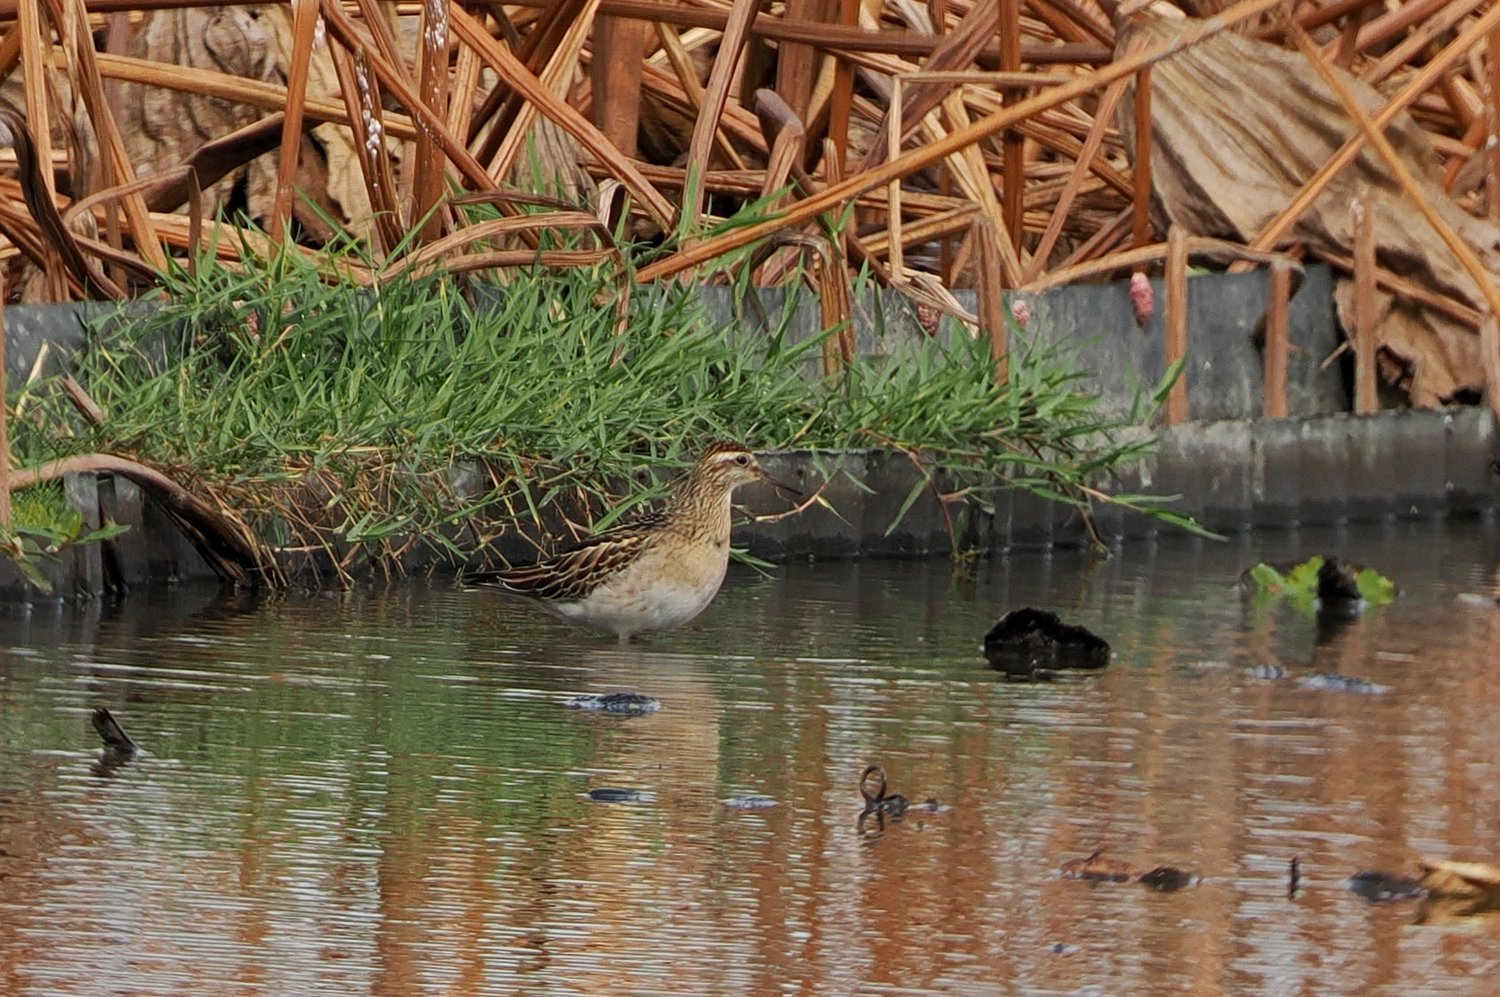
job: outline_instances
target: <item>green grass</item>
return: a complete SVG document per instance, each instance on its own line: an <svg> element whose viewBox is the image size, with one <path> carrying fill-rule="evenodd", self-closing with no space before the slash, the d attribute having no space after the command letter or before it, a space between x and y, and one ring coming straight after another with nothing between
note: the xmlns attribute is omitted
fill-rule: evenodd
<svg viewBox="0 0 1500 997"><path fill-rule="evenodd" d="M147 316L122 317L100 324L76 376L110 415L101 427L84 426L50 384L36 383L15 431L15 448L27 464L79 452L108 451L148 462L247 516L275 543L358 547L392 558L414 542L461 551L513 523L533 523L543 508L564 498L581 507L646 495L627 473L645 463L677 468L711 437L728 436L762 447L892 448L922 454L933 466L981 472L1066 501L1089 503L1084 487L1140 453L1145 444L1112 442L1125 423L1101 418L1067 355L1014 353L1007 384L995 384L986 342L958 335L950 347L930 338L894 357L861 360L835 380L808 380L803 373L822 351L819 339L793 345L781 327L763 335L713 326L691 291L673 286L637 291L626 328L616 336L615 275L591 268L511 273L503 285L440 275L360 289L289 253L233 269L204 261L195 274L173 273L166 304ZM455 488L449 468L470 459L489 471L483 487ZM482 507L489 532L463 536Z"/></svg>

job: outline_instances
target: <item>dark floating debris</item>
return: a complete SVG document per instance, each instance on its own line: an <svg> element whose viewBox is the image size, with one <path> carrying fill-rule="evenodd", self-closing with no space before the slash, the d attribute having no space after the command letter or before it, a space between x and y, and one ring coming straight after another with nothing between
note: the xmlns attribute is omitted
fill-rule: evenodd
<svg viewBox="0 0 1500 997"><path fill-rule="evenodd" d="M647 791L633 788L611 787L597 787L588 791L585 795L591 802L606 803L654 803L656 799L655 795Z"/></svg>
<svg viewBox="0 0 1500 997"><path fill-rule="evenodd" d="M1201 883L1201 877L1194 873L1171 866L1158 866L1139 875L1135 881L1152 889L1162 892L1173 892Z"/></svg>
<svg viewBox="0 0 1500 997"><path fill-rule="evenodd" d="M92 768L96 775L107 776L136 757L139 747L107 708L97 707L91 715L91 723L103 742L103 750Z"/></svg>
<svg viewBox="0 0 1500 997"><path fill-rule="evenodd" d="M888 780L884 769L878 765L869 765L860 776L859 789L865 803L857 822L857 829L863 836L878 837L883 834L886 817L895 822L910 813L939 814L949 809L933 797L917 803L911 803L905 796L888 792Z"/></svg>
<svg viewBox="0 0 1500 997"><path fill-rule="evenodd" d="M1300 866L1298 856L1293 856L1289 863L1288 872L1288 888L1287 893L1288 899L1295 899L1300 883Z"/></svg>
<svg viewBox="0 0 1500 997"><path fill-rule="evenodd" d="M1121 860L1105 858L1102 849L1085 858L1069 860L1063 863L1061 870L1063 876L1093 882L1137 883L1161 892L1172 892L1201 883L1201 877L1192 872L1165 865L1142 871Z"/></svg>
<svg viewBox="0 0 1500 997"><path fill-rule="evenodd" d="M1417 899L1427 896L1427 890L1419 880L1378 870L1364 870L1351 875L1345 883L1351 892L1371 902L1384 902Z"/></svg>
<svg viewBox="0 0 1500 997"><path fill-rule="evenodd" d="M1352 892L1372 902L1420 900L1415 920L1419 924L1449 923L1476 917L1490 917L1500 914L1500 867L1485 863L1423 860L1418 863L1422 875L1416 879L1375 870L1367 870L1352 875L1346 883Z"/></svg>
<svg viewBox="0 0 1500 997"><path fill-rule="evenodd" d="M1110 658L1110 646L1106 641L1082 626L1064 623L1054 612L1025 607L1008 613L998 621L984 637L983 650L989 665L1013 678L1022 679L1045 678L1050 671L1058 669L1098 669L1107 666Z"/></svg>
<svg viewBox="0 0 1500 997"><path fill-rule="evenodd" d="M658 711L662 705L660 701L648 695L632 692L613 692L602 694L582 694L568 699L565 704L569 708L588 711L633 716L645 715Z"/></svg>
<svg viewBox="0 0 1500 997"><path fill-rule="evenodd" d="M756 794L747 794L726 799L722 801L725 806L736 809L749 810L761 810L774 808L778 805L777 801L772 797Z"/></svg>
<svg viewBox="0 0 1500 997"><path fill-rule="evenodd" d="M91 723L100 737L106 749L125 754L134 755L138 750L138 746L129 736L110 711L104 707L97 707L91 715Z"/></svg>
<svg viewBox="0 0 1500 997"><path fill-rule="evenodd" d="M1359 570L1332 556L1327 556L1319 567L1316 576L1316 599L1319 612L1345 616L1357 616L1362 612L1367 602L1359 583L1357 575Z"/></svg>
<svg viewBox="0 0 1500 997"><path fill-rule="evenodd" d="M860 819L875 814L888 815L895 819L901 818L908 809L908 800L900 794L887 794L888 784L886 772L880 765L869 765L861 776L859 788L865 803Z"/></svg>

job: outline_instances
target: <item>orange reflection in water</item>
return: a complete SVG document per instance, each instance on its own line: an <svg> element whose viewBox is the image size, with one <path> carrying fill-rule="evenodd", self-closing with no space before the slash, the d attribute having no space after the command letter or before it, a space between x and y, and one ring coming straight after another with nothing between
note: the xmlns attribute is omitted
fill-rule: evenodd
<svg viewBox="0 0 1500 997"><path fill-rule="evenodd" d="M1500 931L1492 920L1417 926L1415 903L1368 905L1340 885L1362 867L1412 873L1420 855L1496 861L1500 832L1500 611L1456 603L1457 590L1484 585L1493 537L1442 544L1446 535L1385 539L1374 549L1409 589L1404 600L1321 638L1310 620L1225 597L1245 551L1213 548L1097 567L1017 556L966 580L941 565L791 567L772 580L741 579L693 631L622 649L459 593L246 611L152 628L117 620L0 667L7 732L0 778L0 990L53 992L692 993L1016 992L1481 992L1500 969ZM1117 661L1101 675L1034 685L1004 684L977 659L977 637L1006 606L1051 604L1111 637ZM1201 872L1204 884L1176 893L1063 879L1060 864L1100 849L1143 869L1165 863ZM89 772L85 711L103 696L152 752L104 779ZM878 837L857 833L859 771L873 760L889 769L895 790L948 808L888 823ZM666 705L645 718L596 717L560 707L572 691L648 691ZM1316 672L1366 677L1391 689L1381 696L1306 688L1297 681ZM600 787L642 789L643 803L590 803L583 794ZM755 792L775 799L774 809L734 809L723 800ZM1286 898L1287 862L1299 856L1304 888ZM1288 675L1261 679L1250 668L1272 663Z"/></svg>

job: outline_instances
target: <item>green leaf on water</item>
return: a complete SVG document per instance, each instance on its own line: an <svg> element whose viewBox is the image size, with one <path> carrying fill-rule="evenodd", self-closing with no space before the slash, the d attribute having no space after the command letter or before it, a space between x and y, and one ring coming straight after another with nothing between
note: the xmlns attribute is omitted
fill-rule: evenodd
<svg viewBox="0 0 1500 997"><path fill-rule="evenodd" d="M1323 555L1314 555L1303 561L1280 569L1264 562L1254 565L1247 574L1258 596L1284 598L1297 607L1309 611L1315 609L1318 591L1318 574L1325 561ZM1398 588L1391 580L1374 569L1351 566L1361 596L1369 606L1386 605L1394 599Z"/></svg>
<svg viewBox="0 0 1500 997"><path fill-rule="evenodd" d="M1325 561L1322 555L1315 555L1294 566L1285 575L1288 593L1295 598L1313 599L1316 595L1318 574Z"/></svg>
<svg viewBox="0 0 1500 997"><path fill-rule="evenodd" d="M1277 595L1284 594L1289 587L1284 576L1269 564L1262 562L1252 567L1250 571L1250 577L1260 591Z"/></svg>
<svg viewBox="0 0 1500 997"><path fill-rule="evenodd" d="M1362 597L1372 606L1389 604L1395 598L1397 587L1390 579L1371 568L1363 568L1356 573L1356 581Z"/></svg>

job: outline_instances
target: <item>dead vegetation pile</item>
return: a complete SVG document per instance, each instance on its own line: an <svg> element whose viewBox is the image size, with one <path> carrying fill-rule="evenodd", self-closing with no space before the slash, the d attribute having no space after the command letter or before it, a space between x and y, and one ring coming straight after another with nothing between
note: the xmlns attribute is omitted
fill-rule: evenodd
<svg viewBox="0 0 1500 997"><path fill-rule="evenodd" d="M980 289L979 324L1004 352L1001 292L1139 270L1165 257L1168 227L1265 251L1326 259L1353 273L1361 216L1373 233L1374 263L1360 293L1340 291L1348 328L1363 308L1378 331L1371 359L1424 406L1484 390L1496 359L1479 334L1482 315L1495 310L1496 112L1496 5L1478 0L1276 2L1061 0L571 0L475 5L318 0L256 6L127 0L2 0L0 61L16 163L0 183L0 222L9 298L32 301L139 295L169 259L189 260L209 218L243 219L242 237L215 240L226 257L290 237L312 252L347 231L371 248L373 282L420 266L486 270L516 264L627 266L614 241L622 235L654 245L633 276L645 281L692 275L696 266L756 244L742 262L766 282L802 279L820 285L829 323L849 317L849 273L863 266L931 308L963 315L949 290ZM587 234L544 252L536 233L550 226ZM546 212L513 196L541 188L567 204Z"/></svg>

